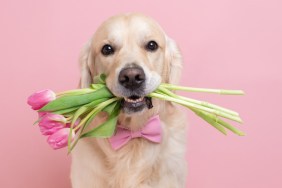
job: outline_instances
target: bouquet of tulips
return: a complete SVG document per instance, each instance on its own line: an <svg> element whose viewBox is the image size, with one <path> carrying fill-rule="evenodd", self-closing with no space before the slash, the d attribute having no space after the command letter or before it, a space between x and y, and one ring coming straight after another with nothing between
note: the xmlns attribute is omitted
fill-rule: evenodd
<svg viewBox="0 0 282 188"><path fill-rule="evenodd" d="M69 153L74 147L80 138L89 137L107 138L113 136L116 126L118 117L122 103L122 99L113 95L106 86L105 81L106 77L102 74L94 78L94 84L91 84L89 88L66 91L61 93L56 94L50 90L45 90L34 93L28 99L28 103L34 110L38 110L39 118L34 124L38 124L43 135L47 135L48 137L47 141L53 149L57 149L68 146ZM198 116L224 134L227 134L226 129L227 129L238 135L242 136L245 134L222 119L223 118L242 123L242 121L237 112L210 103L177 95L172 91L179 90L193 92L202 92L232 95L242 95L245 93L240 90L228 90L208 89L185 87L162 83L156 90L147 96L147 104L148 108L152 108L151 98L156 98L176 103L186 107L194 112ZM89 131L85 131L86 128L101 111L108 113L108 117L105 122Z"/></svg>

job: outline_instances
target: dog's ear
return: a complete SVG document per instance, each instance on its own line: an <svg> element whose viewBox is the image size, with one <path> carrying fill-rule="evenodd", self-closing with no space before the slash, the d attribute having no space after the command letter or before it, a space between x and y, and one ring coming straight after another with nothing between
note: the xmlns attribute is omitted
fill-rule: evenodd
<svg viewBox="0 0 282 188"><path fill-rule="evenodd" d="M174 41L168 37L166 37L166 52L165 52L167 76L166 82L173 84L178 84L179 81L181 76L182 64L182 57L179 49Z"/></svg>
<svg viewBox="0 0 282 188"><path fill-rule="evenodd" d="M92 78L90 68L91 62L92 64L91 46L91 40L89 40L84 46L80 53L79 61L81 72L81 76L79 84L80 89L81 88L85 88L89 87L92 82Z"/></svg>

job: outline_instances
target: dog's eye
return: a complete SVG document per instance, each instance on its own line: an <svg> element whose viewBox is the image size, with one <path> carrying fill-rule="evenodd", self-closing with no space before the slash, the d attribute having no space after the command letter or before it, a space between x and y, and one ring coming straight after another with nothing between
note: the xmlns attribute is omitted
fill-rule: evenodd
<svg viewBox="0 0 282 188"><path fill-rule="evenodd" d="M146 49L149 51L156 51L158 48L158 44L154 41L149 41L146 45Z"/></svg>
<svg viewBox="0 0 282 188"><path fill-rule="evenodd" d="M107 44L103 46L101 50L101 53L105 56L106 56L110 55L114 53L114 49L111 45Z"/></svg>

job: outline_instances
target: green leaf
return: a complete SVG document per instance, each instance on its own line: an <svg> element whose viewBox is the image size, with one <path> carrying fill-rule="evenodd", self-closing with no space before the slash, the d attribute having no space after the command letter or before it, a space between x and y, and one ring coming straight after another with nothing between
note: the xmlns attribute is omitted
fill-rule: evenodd
<svg viewBox="0 0 282 188"><path fill-rule="evenodd" d="M79 89L69 90L62 92L56 93L57 98L58 97L67 96L77 95L89 93L96 91L91 88L82 88L84 89Z"/></svg>
<svg viewBox="0 0 282 188"><path fill-rule="evenodd" d="M102 103L110 99L111 98L100 98L102 99L98 99L91 102L83 106L90 108L93 108Z"/></svg>
<svg viewBox="0 0 282 188"><path fill-rule="evenodd" d="M112 102L114 103L110 104L103 109L101 111L107 112L109 116L116 110L118 110L119 106L116 105L120 105L119 103L121 102L115 101L117 102ZM85 125L84 125L82 130L86 128L93 120L100 111L97 112L97 113L92 114L86 122Z"/></svg>
<svg viewBox="0 0 282 188"><path fill-rule="evenodd" d="M93 82L96 84L105 84L106 76L105 74L101 74L99 75L94 77Z"/></svg>
<svg viewBox="0 0 282 188"><path fill-rule="evenodd" d="M114 117L111 117L105 122L97 127L86 133L81 136L81 138L88 137L92 137L107 138L112 136L115 130L115 129L117 122L117 116L112 116Z"/></svg>
<svg viewBox="0 0 282 188"><path fill-rule="evenodd" d="M88 137L93 137L106 138L111 137L114 133L116 126L118 118L118 115L120 111L120 104L121 103L117 102L112 104L109 106L114 106L114 108L112 107L107 108L109 109L105 109L105 111L110 112L110 115L106 122L105 122L88 132L83 134L81 137L81 138Z"/></svg>
<svg viewBox="0 0 282 188"><path fill-rule="evenodd" d="M71 126L73 126L73 125L79 117L80 116L84 113L92 109L99 104L109 99L97 99L99 100L92 101L92 102L85 105L79 108L74 114L72 119Z"/></svg>
<svg viewBox="0 0 282 188"><path fill-rule="evenodd" d="M74 111L78 109L80 107L74 107L66 109L55 111L51 112L53 113L58 114L66 114Z"/></svg>
<svg viewBox="0 0 282 188"><path fill-rule="evenodd" d="M39 110L40 111L57 111L70 108L76 107L89 103L98 99L109 98L113 97L113 94L105 87L102 88L92 93L81 94L83 95L65 96L61 97L53 101L52 101Z"/></svg>
<svg viewBox="0 0 282 188"><path fill-rule="evenodd" d="M102 111L107 112L109 116L110 115L120 106L120 101L115 101L117 102L114 102L111 104L105 107Z"/></svg>
<svg viewBox="0 0 282 188"><path fill-rule="evenodd" d="M91 84L90 87L95 90L97 90L103 87L107 87L106 86L105 84Z"/></svg>

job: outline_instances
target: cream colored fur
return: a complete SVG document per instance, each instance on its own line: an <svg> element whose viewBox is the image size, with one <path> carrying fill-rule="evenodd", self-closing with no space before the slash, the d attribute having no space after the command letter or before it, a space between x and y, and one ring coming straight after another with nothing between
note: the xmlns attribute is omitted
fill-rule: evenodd
<svg viewBox="0 0 282 188"><path fill-rule="evenodd" d="M141 138L133 139L120 149L116 151L111 148L107 139L86 138L80 140L72 153L71 179L73 188L185 188L186 170L185 150L186 146L186 128L187 124L183 113L172 104L154 99L152 109L129 115L121 113L119 117L119 123L133 130L141 128L152 115L159 114L162 122L163 135L163 139L160 144L156 144ZM133 62L143 67L147 76L155 77L159 76L162 82L177 83L180 77L181 67L181 55L176 45L153 20L145 16L138 14L128 14L112 17L101 25L82 51L80 60L81 66L81 76L80 87L88 87L95 75L102 73L107 74L106 84L114 94L118 95L117 86L117 77L120 70L126 63ZM102 45L108 43L115 46L115 54L110 57L103 57L100 52ZM155 40L159 44L159 48L157 52L147 52L144 48L145 42L149 40ZM93 128L105 119L105 114L101 114L91 125L89 129Z"/></svg>

